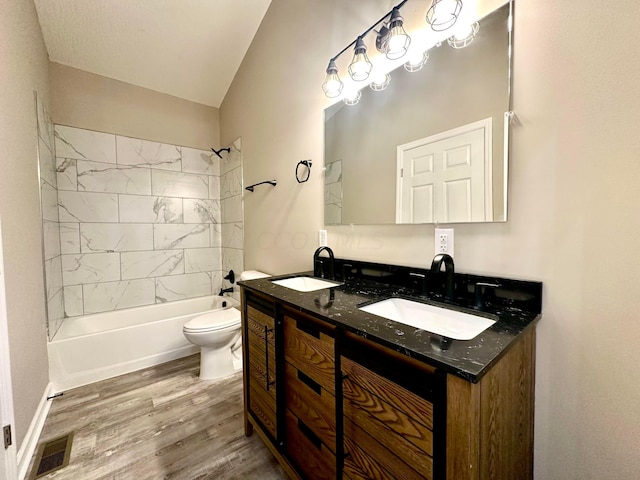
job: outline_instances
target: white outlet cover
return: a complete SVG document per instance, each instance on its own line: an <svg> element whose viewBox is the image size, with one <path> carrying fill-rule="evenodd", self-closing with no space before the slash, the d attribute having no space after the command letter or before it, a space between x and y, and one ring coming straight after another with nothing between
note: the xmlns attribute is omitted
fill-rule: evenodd
<svg viewBox="0 0 640 480"><path fill-rule="evenodd" d="M322 229L320 230L319 231L319 247L328 246L328 241L327 230Z"/></svg>
<svg viewBox="0 0 640 480"><path fill-rule="evenodd" d="M435 246L434 253L436 255L444 253L450 255L452 258L454 255L454 228L443 229L445 228L435 228L434 243Z"/></svg>

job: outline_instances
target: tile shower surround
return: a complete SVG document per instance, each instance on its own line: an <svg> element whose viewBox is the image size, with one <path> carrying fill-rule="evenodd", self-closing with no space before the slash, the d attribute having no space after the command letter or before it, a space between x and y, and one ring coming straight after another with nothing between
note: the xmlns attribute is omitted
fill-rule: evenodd
<svg viewBox="0 0 640 480"><path fill-rule="evenodd" d="M61 263L60 228L58 214L57 184L54 152L54 128L45 106L41 101L40 97L36 94L37 139L40 182L42 227L43 237L43 248L47 320L47 329L49 337L53 336L63 322L65 315L63 301L63 287Z"/></svg>
<svg viewBox="0 0 640 480"><path fill-rule="evenodd" d="M219 292L226 267L242 270L242 166L239 140L233 143L231 154L222 161L212 152L57 125L55 129L56 175L59 228L59 245L64 303L64 316L68 317L208 295Z"/></svg>

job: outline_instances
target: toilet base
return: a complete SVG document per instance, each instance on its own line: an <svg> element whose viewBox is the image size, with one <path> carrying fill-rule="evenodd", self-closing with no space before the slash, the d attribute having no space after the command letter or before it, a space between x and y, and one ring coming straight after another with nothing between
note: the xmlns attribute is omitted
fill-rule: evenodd
<svg viewBox="0 0 640 480"><path fill-rule="evenodd" d="M200 371L199 378L202 380L214 380L226 377L235 373L243 368L240 364L238 369L238 361L234 362L235 358L231 351L230 344L222 348L201 347L201 352Z"/></svg>

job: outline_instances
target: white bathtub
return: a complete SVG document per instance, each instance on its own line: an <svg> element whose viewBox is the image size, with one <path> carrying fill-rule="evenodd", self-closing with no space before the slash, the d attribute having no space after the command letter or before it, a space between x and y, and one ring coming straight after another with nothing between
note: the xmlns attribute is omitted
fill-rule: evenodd
<svg viewBox="0 0 640 480"><path fill-rule="evenodd" d="M186 340L182 332L183 325L196 315L223 308L222 301L226 302L226 306L237 306L238 302L230 297L208 296L192 299L70 318L65 319L52 341L48 345L50 376L54 392L58 392L162 363L198 352L199 348Z"/></svg>

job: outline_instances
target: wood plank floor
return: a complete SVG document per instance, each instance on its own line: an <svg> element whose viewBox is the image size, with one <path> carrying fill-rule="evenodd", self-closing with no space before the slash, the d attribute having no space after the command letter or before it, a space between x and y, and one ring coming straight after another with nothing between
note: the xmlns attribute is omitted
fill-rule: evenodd
<svg viewBox="0 0 640 480"><path fill-rule="evenodd" d="M183 480L226 479L286 479L285 474L257 435L248 438L244 436L243 425L242 373L217 381L199 381L199 354L142 370L68 391L61 397L54 399L39 441L48 441L73 431L75 435L69 465L42 478L47 479L99 480L149 480L168 479Z"/></svg>

